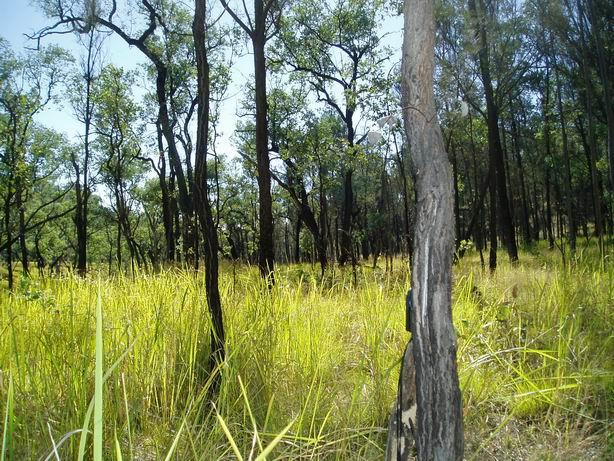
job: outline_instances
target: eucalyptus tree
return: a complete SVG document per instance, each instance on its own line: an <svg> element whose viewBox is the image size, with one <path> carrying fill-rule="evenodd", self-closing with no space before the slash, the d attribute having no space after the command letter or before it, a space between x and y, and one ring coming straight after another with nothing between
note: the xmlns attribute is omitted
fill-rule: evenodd
<svg viewBox="0 0 614 461"><path fill-rule="evenodd" d="M94 84L100 73L102 65L102 47L105 35L100 32L92 17L90 23L86 23L87 28L76 35L82 49L82 54L79 65L79 72L67 84L67 92L70 103L77 119L83 124L82 149L72 149L70 161L74 171L75 183L75 217L74 221L77 241L77 273L82 276L86 275L87 267L88 223L88 203L92 193L91 186L92 179L90 170L92 158L91 130L95 109L92 94ZM90 9L95 3L90 3ZM91 9L91 14L95 13Z"/></svg>
<svg viewBox="0 0 614 461"><path fill-rule="evenodd" d="M139 267L145 262L141 249L135 237L136 224L131 218L136 204L135 193L140 179L144 172L144 165L139 159L141 149L139 141L143 131L139 127L139 109L132 96L131 89L134 84L134 75L110 64L103 71L94 91L94 103L98 106L94 119L94 131L97 137L98 148L100 152L99 161L102 179L109 190L117 224L116 243L116 258L118 266L122 268L122 237L124 238L129 250L132 267L135 261Z"/></svg>
<svg viewBox="0 0 614 461"><path fill-rule="evenodd" d="M381 43L382 36L378 32L379 22L384 11L384 3L362 0L323 2L313 0L302 0L293 4L283 23L280 39L283 46L278 48L281 52L276 56L276 60L305 78L317 95L318 100L324 102L338 115L345 125L346 157L343 174L343 206L340 226L341 230L341 243L339 262L344 265L350 258L354 261L355 257L352 247L352 224L355 200L353 186L354 164L362 138L357 138L357 119L366 99L374 96L383 80L382 64L388 59Z"/></svg>
<svg viewBox="0 0 614 461"><path fill-rule="evenodd" d="M554 76L554 97L562 145L563 161L565 166L564 185L570 245L572 252L575 245L576 226L582 225L586 228L584 216L592 208L595 232L602 248L607 215L611 216L614 205L603 200L603 180L599 165L607 164L611 176L612 116L611 91L612 81L603 71L603 65L614 61L611 50L603 45L602 34L612 30L604 19L612 14L612 8L607 2L588 0L579 0L545 4L534 2L532 6L536 22L535 27L539 30L538 45ZM586 212L573 205L579 198L573 183L575 158L573 154L576 143L580 145L585 154L588 174L591 206ZM600 153L601 145L605 147L603 157ZM583 182L585 176L577 178Z"/></svg>
<svg viewBox="0 0 614 461"><path fill-rule="evenodd" d="M184 168L184 161L180 154L173 122L169 88L169 57L164 51L164 47L160 44L162 32L169 32L167 21L176 10L174 2L153 2L149 0L142 0L135 9L139 19L126 17L125 5L113 0L103 3L89 0L83 4L65 0L54 1L48 0L40 0L40 4L44 13L55 22L39 31L34 37L39 41L51 35L75 31L80 32L87 31L90 24L94 22L104 29L112 32L121 38L126 44L139 50L153 67L153 76L155 80L155 97L157 104L157 119L162 133L178 192L177 202L183 218L184 235L189 239L188 246L192 248L190 252L193 260L196 252L193 246L197 244L194 234L194 206L191 193L191 179ZM183 33L189 35L189 22L183 31L174 31L179 34ZM132 28L135 22L139 23L141 27Z"/></svg>
<svg viewBox="0 0 614 461"><path fill-rule="evenodd" d="M500 99L503 92L503 86L511 84L513 75L508 75L509 81L499 80L501 87L495 88L493 84L493 58L490 49L490 39L494 31L487 26L497 24L496 14L498 9L492 3L488 8L484 0L469 0L468 5L472 14L473 28L477 45L477 60L486 103L486 111L484 115L487 121L488 128L490 195L490 251L489 266L491 270L495 270L496 262L497 235L496 231L498 215L500 221L507 250L510 259L513 263L518 260L518 253L516 244L515 229L513 224L507 188L504 156L499 129L500 105Z"/></svg>
<svg viewBox="0 0 614 461"><path fill-rule="evenodd" d="M281 170L274 165L271 170L271 174L276 183L286 191L297 210L297 231L296 242L298 246L300 235L300 226L303 222L313 237L322 276L328 265L329 226L328 205L328 197L333 153L340 148L338 136L339 119L335 116L327 114L317 115L306 109L307 94L299 90L284 91L276 88L269 96L269 119L271 126L272 150L278 154L282 166ZM317 202L312 198L317 195Z"/></svg>
<svg viewBox="0 0 614 461"><path fill-rule="evenodd" d="M249 38L252 44L254 60L254 84L255 118L255 148L257 163L257 174L259 190L259 258L258 263L261 275L266 279L269 285L274 284L274 269L273 220L271 190L270 162L268 144L267 103L266 76L266 54L265 50L267 42L278 33L280 20L285 3L285 0L253 0L253 11L249 12L246 5L243 1L243 16L230 6L226 0L220 0L223 6L237 24Z"/></svg>
<svg viewBox="0 0 614 461"><path fill-rule="evenodd" d="M221 367L225 359L225 335L219 286L219 267L218 256L219 244L217 230L210 199L209 177L207 157L209 144L210 96L211 89L210 68L207 47L207 7L206 0L195 0L195 7L192 28L197 68L197 134L195 156L194 196L197 216L204 239L205 281L207 302L211 318L209 372L214 375L212 391L216 391L219 386L219 374L215 372Z"/></svg>
<svg viewBox="0 0 614 461"><path fill-rule="evenodd" d="M26 210L29 190L36 175L36 150L40 147L32 143L35 130L34 117L56 98L56 89L66 76L65 71L70 60L69 55L60 48L52 47L30 52L23 56L16 56L10 49L8 43L0 38L0 137L3 192L3 224L6 241L8 276L9 289L13 288L13 243L18 239L24 275L28 275L29 269L26 236L28 229ZM13 235L13 228L16 220L17 239Z"/></svg>

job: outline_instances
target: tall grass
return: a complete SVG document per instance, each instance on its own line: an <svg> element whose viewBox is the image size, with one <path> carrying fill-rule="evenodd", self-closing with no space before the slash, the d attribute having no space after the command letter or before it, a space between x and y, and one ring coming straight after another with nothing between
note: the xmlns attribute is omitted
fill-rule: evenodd
<svg viewBox="0 0 614 461"><path fill-rule="evenodd" d="M365 267L360 271L358 287L353 285L351 271L335 270L319 281L317 268L304 265L281 267L273 291L263 286L254 268L222 271L221 290L227 328L228 359L221 368L222 384L215 406L207 401L209 378L207 372L209 322L202 277L178 270L127 277L79 279L70 275L24 282L16 294L0 293L0 406L3 459L76 459L92 459L99 439L102 459L177 460L248 459L377 459L383 456L387 416L395 395L399 360L406 341L403 306L410 277L402 263L391 274ZM602 268L588 257L562 269L551 252L537 249L531 255L523 254L518 268L503 264L494 276L481 272L476 256L468 255L455 270L454 315L458 336L460 377L463 394L468 459L597 459L611 455L612 405L614 399L613 268ZM89 423L93 413L93 438Z"/></svg>

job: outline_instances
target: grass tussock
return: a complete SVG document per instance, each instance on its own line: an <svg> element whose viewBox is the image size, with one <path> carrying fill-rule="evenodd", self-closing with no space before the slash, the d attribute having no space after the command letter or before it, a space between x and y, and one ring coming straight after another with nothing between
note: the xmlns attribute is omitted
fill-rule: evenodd
<svg viewBox="0 0 614 461"><path fill-rule="evenodd" d="M306 265L279 267L276 287L270 292L262 285L255 268L226 266L222 272L221 288L227 332L228 361L219 369L222 377L221 393L213 406L207 402L209 326L202 276L174 269L158 274L80 279L71 275L24 281L14 296L0 292L0 400L2 459L125 459L129 460L300 459L382 459L387 418L396 390L399 360L408 337L404 330L404 297L410 281L406 266L399 261L391 274L365 265L359 272L359 286L352 285L353 274L335 269L319 281L317 269ZM458 336L459 375L463 392L467 459L539 460L604 459L614 457L612 422L614 395L614 270L581 257L573 267L560 267L553 252L535 250L522 256L520 266L502 265L494 276L481 272L477 258L469 254L455 269L454 318Z"/></svg>

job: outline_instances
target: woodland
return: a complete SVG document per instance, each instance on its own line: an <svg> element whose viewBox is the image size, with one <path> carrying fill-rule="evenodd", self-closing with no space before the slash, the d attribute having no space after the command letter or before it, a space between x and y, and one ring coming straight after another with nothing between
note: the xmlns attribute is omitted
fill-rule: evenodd
<svg viewBox="0 0 614 461"><path fill-rule="evenodd" d="M0 459L182 459L385 459L388 425L406 341L405 303L410 284L424 294L433 287L417 286L418 268L447 275L449 343L431 342L453 353L450 380L463 397L452 419L461 441L454 457L428 457L428 438L416 437L418 459L595 460L614 458L614 4L607 0L405 0L151 0L35 0L31 3L47 19L44 28L21 27L29 45L21 50L0 36ZM423 113L402 64L403 18L421 23L424 3L434 19L433 76L421 82L432 89L432 117ZM424 197L439 190L427 180L449 171L450 223L434 219L424 228ZM443 160L416 141L434 125L439 125ZM425 242L451 240L431 253L447 262L441 268L429 266ZM70 116L75 133L43 116L52 111ZM427 425L419 394L427 385L418 378L419 429ZM109 50L127 57L130 67L110 58ZM416 113L426 120L424 128L414 124ZM426 347L412 329L416 348Z"/></svg>

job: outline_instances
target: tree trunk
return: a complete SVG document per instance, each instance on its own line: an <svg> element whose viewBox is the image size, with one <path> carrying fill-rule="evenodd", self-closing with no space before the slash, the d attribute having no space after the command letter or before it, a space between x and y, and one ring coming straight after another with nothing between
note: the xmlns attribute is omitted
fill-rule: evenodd
<svg viewBox="0 0 614 461"><path fill-rule="evenodd" d="M404 220L403 218L406 244L409 261L411 262L412 252L413 251L410 227L410 215L408 193L408 181L404 161L404 156L401 156L402 149L397 148L396 136L393 135L395 144L396 157L402 181L402 195L404 210Z"/></svg>
<svg viewBox="0 0 614 461"><path fill-rule="evenodd" d="M346 264L350 259L354 259L353 255L354 255L351 232L352 232L352 211L354 198L352 182L353 173L353 169L347 169L344 174L343 191L343 200L341 217L340 238L340 247L339 264L342 265Z"/></svg>
<svg viewBox="0 0 614 461"><path fill-rule="evenodd" d="M512 111L511 115L513 146L520 183L522 215L522 230L524 243L530 245L532 240L531 236L529 218L529 213L526 188L524 177L524 170L522 160L520 133L514 112ZM510 97L510 108L513 108L512 101Z"/></svg>
<svg viewBox="0 0 614 461"><path fill-rule="evenodd" d="M258 263L261 275L266 279L269 285L274 285L274 269L273 224L271 186L270 163L268 147L267 108L265 47L266 39L264 9L263 0L255 0L254 4L255 10L255 28L252 38L254 57L255 87L256 117L256 148L259 196L259 259Z"/></svg>
<svg viewBox="0 0 614 461"><path fill-rule="evenodd" d="M592 26L596 54L600 77L603 89L603 101L607 124L608 144L607 143L609 172L610 188L614 193L614 109L612 99L610 84L610 75L608 71L608 66L607 59L605 55L603 42L601 34L605 27L601 22L602 12L595 10L595 4L594 0L587 0L588 10L588 16Z"/></svg>
<svg viewBox="0 0 614 461"><path fill-rule="evenodd" d="M75 184L76 200L75 221L77 240L77 273L82 277L86 276L87 268L87 238L88 216L89 186L90 135L93 112L92 89L94 78L94 63L95 57L94 42L96 30L93 26L89 33L85 79L86 86L86 90L84 122L84 156L82 169L79 167L77 158L73 159L73 164L77 179Z"/></svg>
<svg viewBox="0 0 614 461"><path fill-rule="evenodd" d="M452 141L451 146L452 153L451 151L453 174L454 196L454 207L455 227L456 243L455 247L459 248L460 244L460 240L462 235L461 229L460 212L460 200L459 196L458 175L458 168L457 155L454 143Z"/></svg>
<svg viewBox="0 0 614 461"><path fill-rule="evenodd" d="M13 260L12 238L11 227L11 221L10 217L11 213L11 199L10 184L11 182L9 177L9 186L7 192L7 197L5 198L4 211L4 225L7 241L7 256L6 260L7 268L7 273L8 289L12 292L14 285Z"/></svg>
<svg viewBox="0 0 614 461"><path fill-rule="evenodd" d="M570 161L566 124L562 101L562 89L558 69L556 73L557 98L560 126L561 124L561 132L563 155L565 170L565 181L564 181L566 200L565 200L568 223L568 235L571 254L572 258L576 250L576 226L573 205L571 166Z"/></svg>
<svg viewBox="0 0 614 461"><path fill-rule="evenodd" d="M417 216L412 277L413 295L412 324L417 396L416 442L419 460L461 460L463 456L463 432L462 409L456 362L456 341L451 312L451 269L454 245L453 178L437 119L433 91L433 81L435 26L432 0L406 0L404 4L405 30L403 45L403 69L402 76L403 112L407 137L410 142L416 183L417 203ZM408 459L399 442L397 449L402 459ZM413 383L402 382L401 387L411 387ZM411 441L403 439L406 448Z"/></svg>
<svg viewBox="0 0 614 461"><path fill-rule="evenodd" d="M159 157L158 174L161 192L163 223L165 238L166 253L165 258L167 262L174 261L175 257L176 245L173 224L173 218L171 196L166 178L166 161L163 150L162 134L162 130L159 123L157 123L157 130Z"/></svg>
<svg viewBox="0 0 614 461"><path fill-rule="evenodd" d="M507 192L507 188L504 159L499 130L499 111L495 99L490 71L489 52L489 44L487 39L485 9L483 0L479 0L479 11L475 0L469 0L469 6L472 11L477 28L476 29L480 47L478 57L487 107L488 144L490 162L495 166L489 170L490 176L496 176L496 179L491 179L491 188L497 188L490 191L491 201L498 197L499 213L499 219L504 239L510 261L514 263L518 260L518 255L515 234ZM496 254L493 255L492 244L497 235L491 228L491 270L496 269ZM496 223L496 204L491 204L491 226Z"/></svg>
<svg viewBox="0 0 614 461"><path fill-rule="evenodd" d="M16 191L15 198L16 196L15 204L18 211L18 237L21 256L21 262L24 276L29 276L29 265L27 248L25 222L25 211L23 201L23 193L21 181L16 181Z"/></svg>
<svg viewBox="0 0 614 461"><path fill-rule="evenodd" d="M297 209L297 220L295 228L295 239L294 258L294 262L299 263L301 262L300 253L300 235L303 221L302 220L300 209Z"/></svg>
<svg viewBox="0 0 614 461"><path fill-rule="evenodd" d="M603 226L601 196L599 188L599 182L597 166L597 149L593 107L593 90L590 70L588 45L586 40L584 26L584 11L582 6L582 2L579 0L577 2L579 13L580 37L582 49L582 60L583 74L585 86L585 93L586 113L588 124L588 145L590 160L590 166L593 198L595 213L595 234L598 239L601 258L604 256Z"/></svg>
<svg viewBox="0 0 614 461"><path fill-rule="evenodd" d="M203 244L205 268L205 288L207 301L211 318L209 372L215 374L211 390L216 393L220 385L219 370L225 359L225 336L221 300L219 289L219 267L218 254L219 244L209 196L207 170L207 157L209 118L209 97L210 89L209 66L206 47L206 0L195 0L195 10L192 28L196 55L198 85L197 139L195 157L195 170L194 191L198 217L204 240Z"/></svg>

